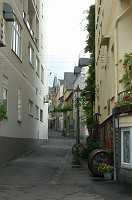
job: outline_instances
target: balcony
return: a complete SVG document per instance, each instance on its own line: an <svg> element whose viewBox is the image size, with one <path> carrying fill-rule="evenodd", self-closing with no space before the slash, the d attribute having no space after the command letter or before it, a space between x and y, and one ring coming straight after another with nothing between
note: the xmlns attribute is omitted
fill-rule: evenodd
<svg viewBox="0 0 132 200"><path fill-rule="evenodd" d="M128 114L132 114L132 90L128 90L124 91L123 90L120 94L119 92L118 98L118 102L115 103L114 112L114 114L118 115L126 113Z"/></svg>

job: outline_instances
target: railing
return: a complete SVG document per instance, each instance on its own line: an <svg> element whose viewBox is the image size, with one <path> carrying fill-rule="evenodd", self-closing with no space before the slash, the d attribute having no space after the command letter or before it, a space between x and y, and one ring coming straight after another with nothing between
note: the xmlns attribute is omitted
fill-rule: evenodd
<svg viewBox="0 0 132 200"><path fill-rule="evenodd" d="M118 94L118 101L121 102L125 99L123 98L129 97L127 98L131 98L132 101L132 89L130 90L123 91Z"/></svg>

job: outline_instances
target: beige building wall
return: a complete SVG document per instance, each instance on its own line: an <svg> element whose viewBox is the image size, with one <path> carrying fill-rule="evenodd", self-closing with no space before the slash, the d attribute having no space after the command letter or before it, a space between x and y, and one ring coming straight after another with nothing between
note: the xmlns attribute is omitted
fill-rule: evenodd
<svg viewBox="0 0 132 200"><path fill-rule="evenodd" d="M44 103L44 99L48 93L48 83L47 79L48 64L47 60L44 59L47 54L48 47L47 38L47 15L46 0L36 0L38 1L30 0L17 0L19 1L10 0L5 3L9 3L13 10L14 14L14 20L19 24L20 28L21 47L18 45L21 52L18 56L12 46L13 42L12 37L12 32L13 22L4 21L5 27L5 47L0 47L0 100L4 99L3 98L3 80L6 76L7 82L7 118L0 122L0 141L3 145L0 147L0 151L5 153L4 157L0 152L0 160L7 160L11 159L16 156L29 150L34 148L39 144L48 139L48 105ZM18 120L18 88L21 92L21 120ZM6 1L0 1L0 16L3 17L3 3ZM32 64L30 60L30 46L33 50ZM38 57L39 62L38 67L36 67L36 57ZM3 141L3 137L7 144L7 148Z"/></svg>
<svg viewBox="0 0 132 200"><path fill-rule="evenodd" d="M100 134L105 140L111 133L113 136L113 141L115 138L114 149L114 155L116 155L116 161L118 164L117 171L118 175L118 179L124 182L128 182L132 185L132 175L131 171L132 167L132 117L131 113L127 113L119 115L119 117L115 116L115 128L113 125L113 116L112 110L118 100L120 93L126 90L123 83L120 83L119 81L124 73L123 67L121 63L117 66L115 65L120 61L118 60L124 59L124 54L132 52L132 42L131 38L132 32L132 25L131 27L132 19L132 0L96 0L96 26L95 24L96 32L95 44L96 48L96 66L96 85L95 108L95 112L99 114ZM115 136L114 133L114 129L115 131Z"/></svg>
<svg viewBox="0 0 132 200"><path fill-rule="evenodd" d="M104 122L108 117L112 115L112 108L114 107L115 103L118 99L118 94L124 90L124 86L119 81L123 74L123 68L116 65L119 60L123 58L125 53L131 52L131 34L132 30L131 21L132 13L130 8L131 4L131 0L122 1L124 0L96 0L96 26L95 24L96 31L96 35L95 39L96 49L96 91L95 112L100 113L100 124Z"/></svg>

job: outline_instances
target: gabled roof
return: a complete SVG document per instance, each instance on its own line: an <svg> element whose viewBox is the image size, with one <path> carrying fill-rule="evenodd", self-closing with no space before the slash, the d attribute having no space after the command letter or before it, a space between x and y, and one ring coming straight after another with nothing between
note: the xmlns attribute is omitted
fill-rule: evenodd
<svg viewBox="0 0 132 200"><path fill-rule="evenodd" d="M72 72L64 72L64 80L66 83L66 89L70 89L69 90L74 88L73 85L74 82L76 78L76 75Z"/></svg>
<svg viewBox="0 0 132 200"><path fill-rule="evenodd" d="M81 67L79 66L75 66L74 69L74 74L77 74L75 75L80 74L81 70Z"/></svg>
<svg viewBox="0 0 132 200"><path fill-rule="evenodd" d="M64 84L64 80L63 79L59 79L60 83L60 87L61 86Z"/></svg>
<svg viewBox="0 0 132 200"><path fill-rule="evenodd" d="M88 66L90 62L90 58L79 58L79 63L77 64L81 67Z"/></svg>

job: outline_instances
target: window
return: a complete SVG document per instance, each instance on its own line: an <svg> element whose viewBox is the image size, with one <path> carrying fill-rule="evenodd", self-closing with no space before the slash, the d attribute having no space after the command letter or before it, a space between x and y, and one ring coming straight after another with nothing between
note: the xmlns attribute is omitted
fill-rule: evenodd
<svg viewBox="0 0 132 200"><path fill-rule="evenodd" d="M22 116L22 93L20 88L18 88L18 122L21 122Z"/></svg>
<svg viewBox="0 0 132 200"><path fill-rule="evenodd" d="M36 72L39 77L40 69L38 68L40 68L39 64L39 60L37 56L36 57Z"/></svg>
<svg viewBox="0 0 132 200"><path fill-rule="evenodd" d="M44 69L42 65L41 66L41 80L43 84L44 82Z"/></svg>
<svg viewBox="0 0 132 200"><path fill-rule="evenodd" d="M43 34L41 34L41 47L43 50Z"/></svg>
<svg viewBox="0 0 132 200"><path fill-rule="evenodd" d="M12 42L11 47L13 51L14 51L19 58L21 58L21 29L20 25L17 21L13 21L15 22L12 22Z"/></svg>
<svg viewBox="0 0 132 200"><path fill-rule="evenodd" d="M44 122L43 121L43 110L40 109L40 121Z"/></svg>
<svg viewBox="0 0 132 200"><path fill-rule="evenodd" d="M33 103L30 99L29 102L29 115L33 116Z"/></svg>
<svg viewBox="0 0 132 200"><path fill-rule="evenodd" d="M43 17L43 2L42 4L42 19Z"/></svg>
<svg viewBox="0 0 132 200"><path fill-rule="evenodd" d="M29 61L32 66L33 66L33 62L34 52L33 48L30 44L29 46Z"/></svg>
<svg viewBox="0 0 132 200"><path fill-rule="evenodd" d="M132 151L131 153L132 149L132 142L131 144L132 138L132 128L123 128L122 131L121 139L122 143L121 148L122 146L122 152L121 150L122 154L121 152L122 156L121 154L122 161L122 165L128 166L132 166L132 159L131 155L132 157Z"/></svg>
<svg viewBox="0 0 132 200"><path fill-rule="evenodd" d="M4 74L3 76L3 102L7 113L8 104L7 106L8 98L8 76L7 78Z"/></svg>
<svg viewBox="0 0 132 200"><path fill-rule="evenodd" d="M35 118L38 119L39 119L39 108L36 104L35 106Z"/></svg>

